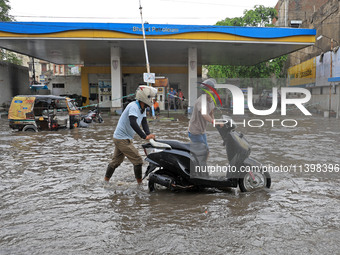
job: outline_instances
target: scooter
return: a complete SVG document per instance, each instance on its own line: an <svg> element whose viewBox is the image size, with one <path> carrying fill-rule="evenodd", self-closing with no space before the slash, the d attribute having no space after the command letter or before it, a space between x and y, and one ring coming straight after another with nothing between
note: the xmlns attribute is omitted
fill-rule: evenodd
<svg viewBox="0 0 340 255"><path fill-rule="evenodd" d="M143 178L144 179L149 175L148 186L150 191L155 191L159 186L164 187L172 191L211 188L223 189L228 188L235 188L239 187L242 192L248 192L265 188L270 188L271 184L271 178L269 173L263 169L261 163L250 157L251 150L249 144L242 133L235 131L236 126L231 121L227 121L223 126L215 125L222 138L223 144L226 148L227 156L229 164L225 166L207 166L208 153L207 146L203 143L187 143L171 140L157 140L150 139L150 142L142 145L145 153L147 155L146 160L149 164ZM219 167L223 176L215 176L210 173L208 169L216 171Z"/></svg>
<svg viewBox="0 0 340 255"><path fill-rule="evenodd" d="M100 113L97 107L96 109L90 110L89 111L86 115L82 115L81 119L86 123L92 123L92 121L95 122L101 123L103 122L103 118L102 118Z"/></svg>

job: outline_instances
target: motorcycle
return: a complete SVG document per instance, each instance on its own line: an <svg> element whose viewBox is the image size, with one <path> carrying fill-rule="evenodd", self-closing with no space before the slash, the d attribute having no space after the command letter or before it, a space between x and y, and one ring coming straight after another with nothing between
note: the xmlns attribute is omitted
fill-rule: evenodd
<svg viewBox="0 0 340 255"><path fill-rule="evenodd" d="M251 150L249 144L242 133L235 131L236 126L229 121L222 126L216 126L223 140L223 144L226 148L227 156L229 164L222 168L227 170L225 175L217 177L204 170L210 169L207 165L208 152L207 147L204 143L187 143L171 140L156 140L150 139L149 143L142 145L146 156L146 160L149 164L143 178L144 179L149 175L148 186L150 191L156 190L160 185L172 191L211 188L223 189L228 188L235 188L239 187L242 192L248 192L265 188L270 188L271 184L271 178L269 173L263 169L261 163L250 157Z"/></svg>
<svg viewBox="0 0 340 255"><path fill-rule="evenodd" d="M92 121L95 122L101 123L103 122L103 118L101 116L100 112L98 108L90 110L89 111L86 115L82 115L81 117L81 121L82 120L86 123L92 123Z"/></svg>

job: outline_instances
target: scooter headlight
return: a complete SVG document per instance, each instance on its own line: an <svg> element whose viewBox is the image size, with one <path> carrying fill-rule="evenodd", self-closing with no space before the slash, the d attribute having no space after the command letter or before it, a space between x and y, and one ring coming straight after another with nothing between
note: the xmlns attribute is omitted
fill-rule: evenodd
<svg viewBox="0 0 340 255"><path fill-rule="evenodd" d="M147 156L152 153L157 153L163 151L164 149L150 147L148 148L144 148L144 151L146 155Z"/></svg>

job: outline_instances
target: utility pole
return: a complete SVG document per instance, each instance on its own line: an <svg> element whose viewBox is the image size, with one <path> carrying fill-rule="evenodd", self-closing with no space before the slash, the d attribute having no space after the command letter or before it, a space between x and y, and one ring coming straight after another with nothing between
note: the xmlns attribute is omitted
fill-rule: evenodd
<svg viewBox="0 0 340 255"><path fill-rule="evenodd" d="M142 29L144 45L146 59L146 63L147 73L150 73L150 66L148 57L148 53L146 39L144 25L143 17L142 13L142 9L141 0L139 1L140 7L139 6L140 12L142 26Z"/></svg>
<svg viewBox="0 0 340 255"><path fill-rule="evenodd" d="M332 69L333 62L332 58L333 52L333 38L331 38L331 50L330 55L331 53L330 60L330 78L334 77L333 76ZM329 118L332 116L330 116L331 114L331 102L332 88L332 84L330 84L329 93Z"/></svg>
<svg viewBox="0 0 340 255"><path fill-rule="evenodd" d="M32 77L33 81L32 79L32 85L36 84L35 75L35 66L34 59L32 56L32 74L33 72Z"/></svg>

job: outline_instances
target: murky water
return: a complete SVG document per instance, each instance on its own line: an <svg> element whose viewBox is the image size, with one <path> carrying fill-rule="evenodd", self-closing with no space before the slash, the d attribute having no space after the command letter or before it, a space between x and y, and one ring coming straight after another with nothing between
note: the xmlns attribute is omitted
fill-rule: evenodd
<svg viewBox="0 0 340 255"><path fill-rule="evenodd" d="M10 130L6 119L0 119L0 254L172 254L177 253L210 254L339 254L340 218L340 173L272 172L272 189L244 194L235 189L225 192L215 190L175 193L164 191L149 194L145 181L143 190L137 190L131 165L126 159L116 171L111 182L105 185L102 180L109 160L113 152L112 134L118 118L106 117L104 124L93 124L87 129L62 130L57 132L23 133ZM277 165L299 165L319 163L333 165L340 164L340 120L312 117L298 119L299 123L295 129L267 125L261 128L240 127L252 146L252 156L266 164ZM150 122L151 129L161 138L187 141L187 122L183 120L176 122ZM224 150L217 132L212 129L207 132L212 153L210 160L224 161ZM140 148L143 141L136 139L135 144Z"/></svg>

